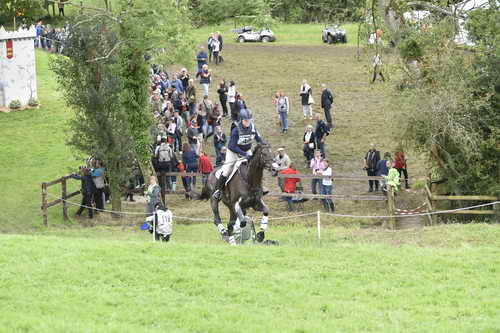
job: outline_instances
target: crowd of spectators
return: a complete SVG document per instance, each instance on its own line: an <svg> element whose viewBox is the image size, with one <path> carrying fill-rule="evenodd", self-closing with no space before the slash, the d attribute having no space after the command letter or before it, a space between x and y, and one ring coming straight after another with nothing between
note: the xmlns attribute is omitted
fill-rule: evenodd
<svg viewBox="0 0 500 333"><path fill-rule="evenodd" d="M63 53L65 43L67 36L68 27L66 26L62 28L55 28L49 25L44 25L42 21L39 21L35 26L36 32L35 47L43 49L52 53Z"/></svg>

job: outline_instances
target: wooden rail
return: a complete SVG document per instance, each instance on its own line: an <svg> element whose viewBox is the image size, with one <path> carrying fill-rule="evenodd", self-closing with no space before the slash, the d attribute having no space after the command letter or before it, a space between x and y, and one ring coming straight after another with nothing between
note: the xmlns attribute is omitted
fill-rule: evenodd
<svg viewBox="0 0 500 333"><path fill-rule="evenodd" d="M435 206L433 202L442 201L500 201L500 196L482 195L436 195L431 192L430 188L427 183L425 186L426 194L426 203L428 207L429 211L434 211ZM444 213L446 214L469 215L496 215L496 221L500 223L500 204L497 204L491 209L486 210L482 209L468 210L464 210ZM429 219L431 224L436 223L436 216L434 215Z"/></svg>
<svg viewBox="0 0 500 333"><path fill-rule="evenodd" d="M48 208L58 205L60 203L62 203L62 207L63 217L66 222L69 219L68 214L68 205L66 200L80 194L81 192L80 190L67 194L67 180L72 178L68 175L49 182L45 182L41 184L42 194L42 204L41 206L43 222L44 226L48 227ZM48 188L57 184L61 184L61 198L52 201L48 201Z"/></svg>

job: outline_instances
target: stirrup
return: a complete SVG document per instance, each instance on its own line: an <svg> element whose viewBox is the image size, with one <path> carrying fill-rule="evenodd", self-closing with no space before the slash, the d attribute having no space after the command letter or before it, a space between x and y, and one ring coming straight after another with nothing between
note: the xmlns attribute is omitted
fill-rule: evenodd
<svg viewBox="0 0 500 333"><path fill-rule="evenodd" d="M213 198L219 201L220 199L221 201L222 194L222 190L218 189L212 194L212 196Z"/></svg>

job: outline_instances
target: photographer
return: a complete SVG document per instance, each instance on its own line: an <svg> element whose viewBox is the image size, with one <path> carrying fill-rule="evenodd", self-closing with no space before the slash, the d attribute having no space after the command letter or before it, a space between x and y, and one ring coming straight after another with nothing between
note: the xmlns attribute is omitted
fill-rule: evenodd
<svg viewBox="0 0 500 333"><path fill-rule="evenodd" d="M366 170L368 176L376 176L377 163L380 161L380 152L376 149L376 145L372 143L370 147L370 150L365 154L364 163L364 170ZM374 188L377 193L379 186L379 181L377 180L369 180L369 192L373 192Z"/></svg>
<svg viewBox="0 0 500 333"><path fill-rule="evenodd" d="M79 218L85 208L88 209L88 216L91 220L93 217L92 198L97 191L89 168L82 166L80 168L80 174L73 174L69 176L74 179L81 180L81 187L82 201L80 206L74 217Z"/></svg>

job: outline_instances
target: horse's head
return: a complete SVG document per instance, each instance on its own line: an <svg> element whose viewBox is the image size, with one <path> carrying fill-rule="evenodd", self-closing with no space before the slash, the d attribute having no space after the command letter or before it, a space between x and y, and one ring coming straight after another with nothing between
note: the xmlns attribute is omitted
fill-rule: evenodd
<svg viewBox="0 0 500 333"><path fill-rule="evenodd" d="M273 162L274 156L270 145L268 144L257 144L253 152L253 157L256 161L260 165L264 168L268 169L269 171L274 172L273 167Z"/></svg>

